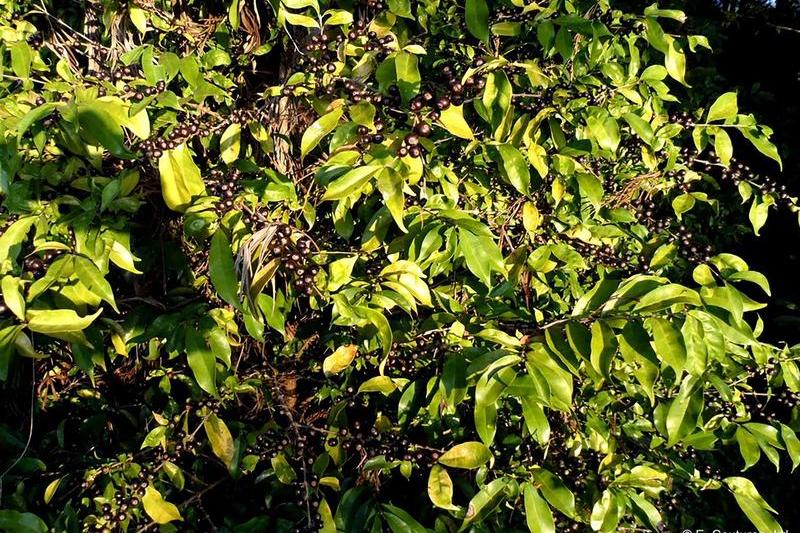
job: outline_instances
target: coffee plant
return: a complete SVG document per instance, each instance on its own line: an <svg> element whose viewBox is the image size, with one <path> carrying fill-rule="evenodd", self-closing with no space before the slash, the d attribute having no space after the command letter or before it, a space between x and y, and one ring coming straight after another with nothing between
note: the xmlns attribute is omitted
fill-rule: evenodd
<svg viewBox="0 0 800 533"><path fill-rule="evenodd" d="M685 34L683 12L656 6L634 9L604 0L341 0L98 0L83 2L3 0L0 10L0 275L3 296L0 311L0 530L16 532L159 531L322 532L657 531L720 527L781 531L780 518L748 470L769 461L784 476L800 464L798 351L785 343L764 342L760 312L771 292L767 279L729 251L741 236L760 230L775 209L800 211L779 177L781 160L767 127L739 108L736 92L709 96L691 67L693 54L711 54L707 38Z"/></svg>

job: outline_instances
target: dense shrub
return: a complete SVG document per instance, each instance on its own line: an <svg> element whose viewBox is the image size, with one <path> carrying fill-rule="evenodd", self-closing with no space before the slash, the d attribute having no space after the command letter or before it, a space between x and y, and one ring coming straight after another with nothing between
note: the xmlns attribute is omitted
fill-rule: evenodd
<svg viewBox="0 0 800 533"><path fill-rule="evenodd" d="M768 128L739 108L736 92L709 95L702 77L692 77L692 55L709 53L704 36L682 34L683 12L654 6L625 13L601 0L511 3L381 0L330 5L311 0L204 2L199 0L73 5L8 0L2 10L0 190L2 194L0 361L2 391L0 527L13 531L427 531L671 530L735 526L777 532L779 518L744 471L766 459L783 473L800 465L796 350L759 340L769 281L729 251L736 237L761 230L772 210L798 211L795 199L776 177L782 164ZM738 162L732 152L745 144L763 157L759 162Z"/></svg>

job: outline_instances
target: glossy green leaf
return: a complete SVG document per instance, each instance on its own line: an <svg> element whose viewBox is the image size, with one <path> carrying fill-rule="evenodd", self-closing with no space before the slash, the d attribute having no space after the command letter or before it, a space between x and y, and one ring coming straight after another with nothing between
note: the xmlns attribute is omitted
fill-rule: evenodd
<svg viewBox="0 0 800 533"><path fill-rule="evenodd" d="M320 143L322 139L336 128L343 114L344 108L338 107L322 116L310 125L303 134L301 141L301 158L303 158Z"/></svg>
<svg viewBox="0 0 800 533"><path fill-rule="evenodd" d="M223 132L220 138L220 152L222 159L225 163L230 164L238 159L241 149L241 125L238 123L231 123Z"/></svg>
<svg viewBox="0 0 800 533"><path fill-rule="evenodd" d="M489 36L489 9L486 0L466 0L465 5L465 15L466 25L469 33L481 41L488 42Z"/></svg>
<svg viewBox="0 0 800 533"><path fill-rule="evenodd" d="M235 457L235 447L233 438L226 424L213 413L211 413L204 420L203 425L205 432L214 453L226 466L229 470L233 468Z"/></svg>
<svg viewBox="0 0 800 533"><path fill-rule="evenodd" d="M159 491L155 489L152 485L148 485L141 500L145 511L152 521L158 524L166 524L175 521L181 521L182 518L178 509L175 505L165 500Z"/></svg>
<svg viewBox="0 0 800 533"><path fill-rule="evenodd" d="M552 512L547 504L536 489L530 483L526 483L523 490L526 521L530 532L535 533L555 533L555 524Z"/></svg>
<svg viewBox="0 0 800 533"><path fill-rule="evenodd" d="M241 303L238 296L239 288L239 282L235 271L233 254L226 235L222 230L217 230L212 238L208 262L209 275L219 296L227 302L237 308L241 308Z"/></svg>
<svg viewBox="0 0 800 533"><path fill-rule="evenodd" d="M483 465L491 459L492 455L488 448L481 442L465 442L454 446L445 452L439 459L439 463L449 467L464 469L473 469Z"/></svg>

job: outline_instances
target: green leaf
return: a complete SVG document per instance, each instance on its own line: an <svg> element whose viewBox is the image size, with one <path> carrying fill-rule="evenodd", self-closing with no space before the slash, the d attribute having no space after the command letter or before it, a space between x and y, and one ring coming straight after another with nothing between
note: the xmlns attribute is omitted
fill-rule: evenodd
<svg viewBox="0 0 800 533"><path fill-rule="evenodd" d="M16 126L18 138L22 138L24 135L33 124L43 118L51 114L57 106L57 104L49 102L39 106L35 107L23 116Z"/></svg>
<svg viewBox="0 0 800 533"><path fill-rule="evenodd" d="M439 463L449 467L465 469L472 469L480 467L491 459L492 455L489 449L481 442L472 441L455 445L442 455L439 459Z"/></svg>
<svg viewBox="0 0 800 533"><path fill-rule="evenodd" d="M77 115L81 130L83 136L93 143L97 143L101 145L114 155L119 156L127 156L129 153L124 144L124 133L121 124L117 122L113 116L103 108L98 106L86 105L80 105L78 109Z"/></svg>
<svg viewBox="0 0 800 533"><path fill-rule="evenodd" d="M499 144L497 149L501 157L503 172L513 186L521 193L528 196L530 192L530 175L527 161L521 153L513 146L509 144Z"/></svg>
<svg viewBox="0 0 800 533"><path fill-rule="evenodd" d="M110 284L105 278L102 273L92 261L85 257L75 255L74 262L75 273L83 284L93 293L100 298L110 304L115 311L119 312L116 305L112 288Z"/></svg>
<svg viewBox="0 0 800 533"><path fill-rule="evenodd" d="M424 527L407 512L402 509L388 504L383 504L382 507L384 511L383 516L393 533L427 533L427 529Z"/></svg>
<svg viewBox="0 0 800 533"><path fill-rule="evenodd" d="M237 122L235 123L231 123L223 132L220 139L220 152L222 160L227 164L230 164L238 159L241 148L241 125Z"/></svg>
<svg viewBox="0 0 800 533"><path fill-rule="evenodd" d="M283 453L281 453L271 458L271 465L279 481L284 484L289 484L297 478L297 475L295 471L289 463Z"/></svg>
<svg viewBox="0 0 800 533"><path fill-rule="evenodd" d="M370 165L355 168L349 171L340 177L328 184L326 191L322 199L325 200L338 200L346 197L356 192L376 174L384 168L382 166L374 165Z"/></svg>
<svg viewBox="0 0 800 533"><path fill-rule="evenodd" d="M411 10L410 1L408 0L388 0L388 5L390 12L398 16L406 18L413 18Z"/></svg>
<svg viewBox="0 0 800 533"><path fill-rule="evenodd" d="M604 193L601 181L593 175L584 173L580 173L576 177L579 187L581 197L590 203L596 211L602 207Z"/></svg>
<svg viewBox="0 0 800 533"><path fill-rule="evenodd" d="M233 438L226 424L213 413L211 413L205 419L203 423L204 428L213 452L226 466L231 471L235 465L235 447Z"/></svg>
<svg viewBox="0 0 800 533"><path fill-rule="evenodd" d="M503 273L504 269L502 255L499 248L491 238L483 235L477 235L463 228L459 228L459 247L464 257L467 266L470 271L487 286L492 286L492 272L498 272Z"/></svg>
<svg viewBox="0 0 800 533"><path fill-rule="evenodd" d="M358 255L353 255L355 256L342 258L332 262L329 266L329 271L328 284L327 288L329 292L334 292L351 280L351 275L354 267L358 260Z"/></svg>
<svg viewBox="0 0 800 533"><path fill-rule="evenodd" d="M635 133L648 144L652 144L654 137L654 133L652 127L649 122L637 115L629 112L622 116L623 117Z"/></svg>
<svg viewBox="0 0 800 533"><path fill-rule="evenodd" d="M229 243L227 237L222 229L218 229L213 235L209 252L208 267L210 277L216 291L221 298L228 303L238 309L242 309L238 294L239 284L235 270L233 254Z"/></svg>
<svg viewBox="0 0 800 533"><path fill-rule="evenodd" d="M170 209L181 212L185 211L194 197L206 194L205 186L201 177L199 168L195 164L186 144L181 144L174 149L165 151L159 159L158 165L163 198Z"/></svg>
<svg viewBox="0 0 800 533"><path fill-rule="evenodd" d="M190 328L186 328L185 338L187 357L187 361L194 376L201 388L210 394L215 396L217 395L216 380L216 361L214 353L207 346L204 338L196 331Z"/></svg>
<svg viewBox="0 0 800 533"><path fill-rule="evenodd" d="M736 118L738 111L737 92L729 92L720 96L709 109L706 121L711 122L718 120L728 120Z"/></svg>
<svg viewBox="0 0 800 533"><path fill-rule="evenodd" d="M323 362L323 370L326 375L335 375L345 370L352 362L355 358L358 352L358 349L356 345L351 344L349 345L341 346L334 351L334 353L326 357Z"/></svg>
<svg viewBox="0 0 800 533"><path fill-rule="evenodd" d="M287 23L291 25L304 27L311 28L318 28L319 26L318 22L313 18L309 16L305 15L297 14L287 11L282 11L283 14Z"/></svg>
<svg viewBox="0 0 800 533"><path fill-rule="evenodd" d="M742 470L746 470L757 463L761 457L761 453L758 442L755 436L746 429L740 426L736 431L735 436L741 455L745 462L745 466Z"/></svg>
<svg viewBox="0 0 800 533"><path fill-rule="evenodd" d="M650 312L665 309L676 304L683 304L695 306L701 306L702 303L699 295L693 290L678 284L668 284L656 288L643 296L641 298L635 307L635 311L642 312Z"/></svg>
<svg viewBox="0 0 800 533"><path fill-rule="evenodd" d="M680 332L669 319L661 318L658 317L649 319L648 323L652 329L656 355L674 369L677 374L681 373L685 367L687 357L683 337Z"/></svg>
<svg viewBox="0 0 800 533"><path fill-rule="evenodd" d="M427 486L428 494L431 501L436 507L448 510L455 510L459 507L452 504L453 492L453 483L446 469L436 463L430 470Z"/></svg>
<svg viewBox="0 0 800 533"><path fill-rule="evenodd" d="M466 25L469 33L478 39L484 42L488 42L489 38L489 9L485 0L466 0L465 5L465 13Z"/></svg>
<svg viewBox="0 0 800 533"><path fill-rule="evenodd" d="M607 532L616 531L617 525L619 521L619 513L620 511L617 499L610 490L606 489L593 506L590 519L592 529L596 531Z"/></svg>
<svg viewBox="0 0 800 533"><path fill-rule="evenodd" d="M781 438L792 463L792 470L794 471L800 463L800 441L792 428L784 424L780 424L781 432Z"/></svg>
<svg viewBox="0 0 800 533"><path fill-rule="evenodd" d="M714 134L714 143L715 151L719 158L722 164L726 166L729 165L733 155L733 145L730 137L725 130L720 128Z"/></svg>
<svg viewBox="0 0 800 533"><path fill-rule="evenodd" d="M534 477L539 485L539 489L550 505L568 517L572 517L576 516L575 498L573 494L570 490L556 475L545 469L541 468L534 469Z"/></svg>
<svg viewBox="0 0 800 533"><path fill-rule="evenodd" d="M703 327L701 321L690 315L685 318L681 331L686 349L686 361L685 366L687 371L696 376L700 376L705 372L707 363L708 356Z"/></svg>
<svg viewBox="0 0 800 533"><path fill-rule="evenodd" d="M464 118L463 109L463 105L452 105L441 111L439 121L441 125L450 133L460 138L470 140L474 139L474 134L471 128Z"/></svg>
<svg viewBox="0 0 800 533"><path fill-rule="evenodd" d="M22 285L19 279L11 276L4 276L0 285L3 300L7 308L20 320L24 320L25 316L25 300L21 290Z"/></svg>
<svg viewBox="0 0 800 533"><path fill-rule="evenodd" d="M596 116L592 116L587 120L587 124L591 133L601 148L612 152L616 151L620 143L621 139L618 122L613 117L609 116L604 118Z"/></svg>
<svg viewBox="0 0 800 533"><path fill-rule="evenodd" d="M391 327L383 312L367 307L358 307L358 311L362 313L367 319L377 330L377 335L384 353L388 354L391 349L392 339L392 332Z"/></svg>
<svg viewBox="0 0 800 533"><path fill-rule="evenodd" d="M729 477L724 479L725 483L732 492L741 509L761 533L785 531L770 513L775 513L775 511L763 498L750 480L740 477Z"/></svg>
<svg viewBox="0 0 800 533"><path fill-rule="evenodd" d="M181 521L182 519L178 508L173 504L164 500L160 492L151 485L148 485L145 490L145 494L142 498L142 503L145 511L150 518L157 524L166 524L176 520Z"/></svg>
<svg viewBox="0 0 800 533"><path fill-rule="evenodd" d="M419 92L421 79L418 67L418 59L416 55L403 51L399 51L395 57L395 67L397 83L404 103L408 101Z"/></svg>
<svg viewBox="0 0 800 533"><path fill-rule="evenodd" d="M14 73L17 77L27 80L30 76L31 66L34 54L29 44L23 40L19 40L10 47L11 57L11 66Z"/></svg>
<svg viewBox="0 0 800 533"><path fill-rule="evenodd" d="M303 134L301 141L301 160L312 150L317 146L322 139L336 128L344 112L344 107L339 107L322 116L309 126Z"/></svg>
<svg viewBox="0 0 800 533"><path fill-rule="evenodd" d="M33 513L24 513L9 509L4 509L0 511L0 530L12 533L46 533L50 531L46 523Z"/></svg>
<svg viewBox="0 0 800 533"><path fill-rule="evenodd" d="M769 140L769 135L764 133L760 128L745 128L739 130L745 138L747 138L758 151L774 160L779 164L779 167L782 171L782 161L777 148L776 145Z"/></svg>
<svg viewBox="0 0 800 533"><path fill-rule="evenodd" d="M56 310L28 310L26 313L26 319L28 327L31 331L48 335L63 333L79 332L85 329L101 314L102 310L97 310L94 314L83 316L78 315L74 310L58 309Z"/></svg>
<svg viewBox="0 0 800 533"><path fill-rule="evenodd" d="M505 498L509 482L504 478L494 480L482 487L480 491L470 500L461 528L462 532L470 523L479 523L499 506Z"/></svg>
<svg viewBox="0 0 800 533"><path fill-rule="evenodd" d="M760 235L760 231L767 222L769 214L769 208L772 203L770 196L760 201L758 197L755 197L751 205L748 216L756 236Z"/></svg>
<svg viewBox="0 0 800 533"><path fill-rule="evenodd" d="M397 387L392 379L387 376L376 376L366 380L360 385L358 392L360 393L365 392L380 392L386 396L388 396L395 391Z"/></svg>
<svg viewBox="0 0 800 533"><path fill-rule="evenodd" d="M0 272L4 273L11 269L11 264L9 260L16 258L21 246L20 245L25 241L30 229L39 217L31 216L26 217L21 217L5 229L0 235Z"/></svg>
<svg viewBox="0 0 800 533"><path fill-rule="evenodd" d="M540 495L537 489L533 487L530 483L525 483L523 492L526 520L529 530L533 533L555 533L555 524L552 512L546 502Z"/></svg>
<svg viewBox="0 0 800 533"><path fill-rule="evenodd" d="M384 203L391 214L398 227L405 232L407 230L403 220L405 201L403 191L404 180L402 175L398 172L391 168L386 168L384 172L380 173L377 182L377 187L384 199Z"/></svg>
<svg viewBox="0 0 800 533"><path fill-rule="evenodd" d="M670 36L666 36L666 41L667 47L665 59L665 66L670 76L677 81L689 87L685 80L686 62L686 57L679 42Z"/></svg>
<svg viewBox="0 0 800 533"><path fill-rule="evenodd" d="M617 351L617 344L616 337L613 331L605 322L599 321L594 321L591 327L591 363L595 370L606 379L610 379L610 371L613 358Z"/></svg>
<svg viewBox="0 0 800 533"><path fill-rule="evenodd" d="M44 492L43 499L44 503L46 504L50 503L58 488L61 482L64 478L62 477L57 478L47 485Z"/></svg>
<svg viewBox="0 0 800 533"><path fill-rule="evenodd" d="M699 380L693 376L686 376L681 384L678 394L673 400L667 414L666 425L668 437L667 445L671 446L677 443L692 432L696 426L698 412L692 401Z"/></svg>

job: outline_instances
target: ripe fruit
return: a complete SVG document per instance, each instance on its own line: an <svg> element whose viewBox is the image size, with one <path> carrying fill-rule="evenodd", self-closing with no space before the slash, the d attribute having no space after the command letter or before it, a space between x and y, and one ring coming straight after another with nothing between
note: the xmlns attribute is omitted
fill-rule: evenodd
<svg viewBox="0 0 800 533"><path fill-rule="evenodd" d="M415 126L415 131L418 135L422 137L426 137L430 136L432 130L430 125L426 123L420 123Z"/></svg>

